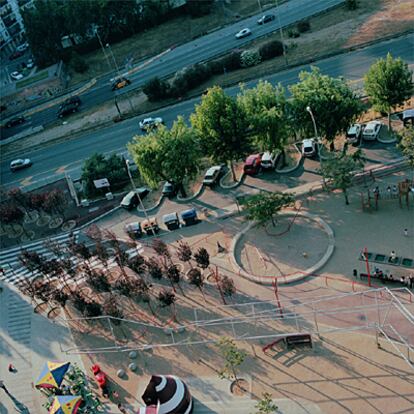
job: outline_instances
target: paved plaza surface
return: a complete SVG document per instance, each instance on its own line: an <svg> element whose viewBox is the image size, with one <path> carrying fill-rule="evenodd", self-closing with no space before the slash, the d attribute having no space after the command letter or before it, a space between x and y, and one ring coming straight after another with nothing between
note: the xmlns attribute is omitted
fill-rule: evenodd
<svg viewBox="0 0 414 414"><path fill-rule="evenodd" d="M316 330L314 318L307 319L308 303L322 297L333 296L322 301L317 328L322 331L321 338L314 336L313 349L300 348L289 350L276 347L264 354L261 348L272 339L265 339L239 342L249 355L240 369L240 375L249 381L248 394L237 398L229 392L229 381L218 379L217 368L223 363L213 345L206 344L141 351L137 359L138 371L121 380L116 377L117 368L127 369L129 361L126 353L88 353L81 356L67 351L75 346L104 346L113 343L100 336L100 331L86 335L71 330L59 319L53 322L41 315L32 314L31 306L17 291L6 286L0 295L1 317L1 376L16 399L1 398L0 412L16 412L16 405L33 413L43 412L41 396L32 387L44 361L49 359L77 361L89 374L91 364L98 362L115 382L122 400L131 411L139 406L142 389L149 375L155 373L179 375L186 380L196 400L195 413L233 413L237 406L237 412L249 414L263 391L270 391L281 413L393 413L408 412L414 404L414 373L397 349L406 354L403 346L395 348L382 336L379 349L375 340L375 331L367 325L379 315L373 307L360 311L361 297L347 295L367 290L366 282L353 278L352 269L364 270L364 263L359 260L360 251L366 247L370 250L387 254L392 250L406 257L414 258L414 205L400 207L397 200L380 200L378 211L363 212L360 200L361 193L374 186L386 187L404 179L409 172L401 172L351 189L350 205L345 205L342 193L317 193L302 200L301 210L319 216L332 228L335 238L334 253L324 267L301 282L290 285L279 286L278 295L283 310L302 312L298 327ZM299 216L291 223L292 217L281 218L275 227L253 228L242 239L236 257L242 265L258 272L279 274L304 270L322 255L327 245L326 236L314 222ZM193 248L204 247L210 252L212 267L217 266L219 274L232 276L238 293L229 303L275 300L274 288L256 284L235 274L228 255L232 240L248 223L238 215L220 219L218 214L206 214L200 224L160 235L173 249L181 239L187 241ZM200 309L221 308L220 297L212 284L206 287L206 303L198 290L191 288L191 295L179 296L178 319L184 321L194 307ZM110 229L125 239L124 225L139 216L122 210L117 210L96 223L102 228ZM387 318L413 346L414 340L412 326L394 309L389 312L381 308L379 317ZM297 327L277 317L270 325L251 326L248 331L269 334L295 331ZM357 309L353 313L329 315L322 312L322 307L331 308L340 306ZM413 297L407 292L396 292L408 311L414 313ZM124 331L116 329L115 334L120 341L127 341L127 335L135 335L133 327L125 323ZM157 217L181 206L167 200L157 212ZM223 201L223 207L218 210L221 214L237 211L235 206ZM332 332L330 327L348 329L357 327L358 331ZM17 373L6 372L9 361L17 367ZM108 402L105 413L116 412L116 406ZM149 238L140 240L145 256ZM217 253L217 240L226 249L226 253ZM374 297L365 296L365 304L374 304ZM241 325L235 329L240 333L248 329ZM134 310L129 310L128 319L134 319ZM403 228L408 228L408 236L404 236ZM395 275L402 271L394 267ZM387 298L381 293L384 304ZM231 328L229 324L221 333ZM137 344L142 344L140 335ZM196 201L184 205L192 206Z"/></svg>

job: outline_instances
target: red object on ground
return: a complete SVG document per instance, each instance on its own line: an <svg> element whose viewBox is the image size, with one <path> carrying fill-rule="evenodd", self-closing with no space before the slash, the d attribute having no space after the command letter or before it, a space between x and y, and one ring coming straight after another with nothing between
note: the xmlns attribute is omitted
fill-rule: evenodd
<svg viewBox="0 0 414 414"><path fill-rule="evenodd" d="M94 364L91 368L94 375L95 375L100 372L101 372L101 369L99 365L98 364Z"/></svg>
<svg viewBox="0 0 414 414"><path fill-rule="evenodd" d="M100 388L104 388L105 387L107 382L107 378L105 374L102 371L95 375L95 377L97 382Z"/></svg>

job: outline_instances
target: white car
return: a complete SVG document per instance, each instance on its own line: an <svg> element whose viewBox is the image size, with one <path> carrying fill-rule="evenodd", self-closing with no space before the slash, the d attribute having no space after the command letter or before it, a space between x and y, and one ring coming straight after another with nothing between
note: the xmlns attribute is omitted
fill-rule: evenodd
<svg viewBox="0 0 414 414"><path fill-rule="evenodd" d="M139 125L142 131L147 131L155 127L157 127L161 124L163 124L163 119L160 117L153 118L149 117L150 118L146 118L139 122Z"/></svg>
<svg viewBox="0 0 414 414"><path fill-rule="evenodd" d="M358 143L360 139L361 135L363 131L363 125L357 123L355 124L354 124L347 130L346 137L348 143Z"/></svg>
<svg viewBox="0 0 414 414"><path fill-rule="evenodd" d="M24 77L20 72L16 71L15 71L10 74L10 77L15 80L19 80L23 78Z"/></svg>
<svg viewBox="0 0 414 414"><path fill-rule="evenodd" d="M35 64L34 63L33 59L29 59L26 65L26 67L30 69L34 67Z"/></svg>
<svg viewBox="0 0 414 414"><path fill-rule="evenodd" d="M10 170L13 172L22 169L30 167L32 164L31 160L29 159L17 159L10 162Z"/></svg>
<svg viewBox="0 0 414 414"><path fill-rule="evenodd" d="M26 42L16 47L16 50L20 52L24 52L29 46L30 45Z"/></svg>
<svg viewBox="0 0 414 414"><path fill-rule="evenodd" d="M261 167L268 170L270 169L274 169L276 165L276 164L279 154L278 152L271 152L267 151L262 155L261 162Z"/></svg>
<svg viewBox="0 0 414 414"><path fill-rule="evenodd" d="M238 39L240 39L248 36L252 34L251 30L249 28L245 28L241 30L234 36Z"/></svg>
<svg viewBox="0 0 414 414"><path fill-rule="evenodd" d="M376 140L380 132L382 124L380 121L372 121L368 123L367 123L362 134L363 139L369 141L371 141Z"/></svg>
<svg viewBox="0 0 414 414"><path fill-rule="evenodd" d="M222 175L224 174L225 170L224 165L218 165L216 166L210 167L206 172L203 180L203 184L207 186L211 186L211 187L217 184Z"/></svg>
<svg viewBox="0 0 414 414"><path fill-rule="evenodd" d="M302 142L302 155L305 157L311 157L316 155L317 153L317 143L315 139L313 138L309 139L304 139Z"/></svg>

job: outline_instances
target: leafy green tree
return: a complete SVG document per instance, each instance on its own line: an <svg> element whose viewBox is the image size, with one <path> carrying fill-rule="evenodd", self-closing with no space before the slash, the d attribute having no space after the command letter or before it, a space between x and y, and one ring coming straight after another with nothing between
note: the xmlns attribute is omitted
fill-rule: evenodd
<svg viewBox="0 0 414 414"><path fill-rule="evenodd" d="M404 62L401 58L394 59L389 52L386 58L377 60L370 68L365 77L365 90L369 96L372 103L377 111L388 113L388 128L391 129L390 115L393 109L402 104L412 95L414 87L412 78L413 72L409 69L408 64Z"/></svg>
<svg viewBox="0 0 414 414"><path fill-rule="evenodd" d="M253 131L256 141L263 151L274 151L279 150L283 154L285 146L291 132L288 116L287 103L284 89L279 85L275 87L268 82L260 81L256 87L251 89L242 88L242 93L238 97L239 104L243 107Z"/></svg>
<svg viewBox="0 0 414 414"><path fill-rule="evenodd" d="M351 155L343 154L327 161L323 162L320 171L325 180L330 180L334 188L341 189L344 195L345 202L348 206L349 202L347 190L352 186L352 181L355 173L363 167L360 150Z"/></svg>
<svg viewBox="0 0 414 414"><path fill-rule="evenodd" d="M198 266L204 270L208 268L210 264L210 256L208 252L204 247L200 247L196 253L195 251L194 258Z"/></svg>
<svg viewBox="0 0 414 414"><path fill-rule="evenodd" d="M236 373L236 369L242 364L245 359L247 355L245 351L238 349L233 339L226 337L222 337L217 345L225 361L224 367L220 370L219 374L220 378L225 378L230 379L234 378L235 381L238 382L238 378Z"/></svg>
<svg viewBox="0 0 414 414"><path fill-rule="evenodd" d="M196 139L193 130L186 125L183 118L179 117L170 130L164 127L157 128L144 137L135 137L133 141L127 146L130 153L131 153L143 179L152 187L157 187L160 181L167 180L174 182L178 187L181 194L185 197L184 181L192 179L198 171L201 154L198 143Z"/></svg>
<svg viewBox="0 0 414 414"><path fill-rule="evenodd" d="M277 192L273 193L261 192L261 193L246 197L242 202L243 208L246 212L247 219L257 221L260 225L265 226L270 219L274 227L276 225L275 216L281 209L293 203L294 199L293 195L290 194Z"/></svg>
<svg viewBox="0 0 414 414"><path fill-rule="evenodd" d="M164 99L168 97L169 88L169 84L165 81L158 78L159 77L154 77L146 82L143 87L143 91L147 96L149 101L158 101Z"/></svg>
<svg viewBox="0 0 414 414"><path fill-rule="evenodd" d="M333 78L326 75L322 75L318 68L313 67L311 72L301 72L299 76L300 82L289 87L292 94L292 111L297 124L304 134L310 136L314 135L312 119L306 108L310 107L315 118L319 134L330 142L330 150L334 151L334 140L338 134L346 131L350 124L356 120L363 110L361 101L342 78Z"/></svg>
<svg viewBox="0 0 414 414"><path fill-rule="evenodd" d="M254 406L258 410L254 413L257 414L269 414L276 413L278 409L278 407L273 403L272 398L270 393L265 392L262 394L263 398Z"/></svg>
<svg viewBox="0 0 414 414"><path fill-rule="evenodd" d="M411 169L414 169L414 129L410 128L408 129L404 129L404 130L401 134L400 140L398 145L402 152L404 156L408 159Z"/></svg>
<svg viewBox="0 0 414 414"><path fill-rule="evenodd" d="M220 87L216 86L208 90L207 94L202 97L201 104L197 105L195 111L191 116L191 124L199 136L202 149L205 154L212 157L215 162L226 162L230 163L233 179L236 180L233 162L245 156L250 151L250 143L247 137L246 131L248 126L248 121L244 111L234 98L226 95Z"/></svg>

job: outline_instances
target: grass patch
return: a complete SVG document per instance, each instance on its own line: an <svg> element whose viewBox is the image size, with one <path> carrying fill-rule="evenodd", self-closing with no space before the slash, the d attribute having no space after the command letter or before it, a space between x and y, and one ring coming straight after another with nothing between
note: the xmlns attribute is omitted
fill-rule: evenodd
<svg viewBox="0 0 414 414"><path fill-rule="evenodd" d="M18 88L22 88L27 86L31 84L47 78L48 76L48 71L46 70L41 72L40 72L34 76L20 81L16 82L16 87Z"/></svg>

